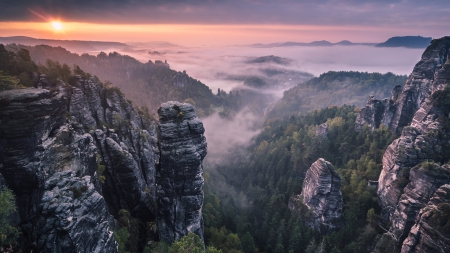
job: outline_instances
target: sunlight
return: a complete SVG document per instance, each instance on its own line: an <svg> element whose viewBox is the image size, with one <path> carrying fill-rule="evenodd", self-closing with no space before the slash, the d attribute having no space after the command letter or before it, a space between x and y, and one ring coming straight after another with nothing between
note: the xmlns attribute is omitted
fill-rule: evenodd
<svg viewBox="0 0 450 253"><path fill-rule="evenodd" d="M54 30L55 30L59 31L63 29L63 26L61 22L59 21L52 21L51 24Z"/></svg>

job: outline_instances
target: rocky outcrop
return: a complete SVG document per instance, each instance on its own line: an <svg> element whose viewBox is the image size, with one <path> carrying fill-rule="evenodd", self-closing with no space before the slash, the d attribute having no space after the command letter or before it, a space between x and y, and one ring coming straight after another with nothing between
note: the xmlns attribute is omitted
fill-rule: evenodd
<svg viewBox="0 0 450 253"><path fill-rule="evenodd" d="M381 124L396 132L400 132L403 127L409 125L415 113L426 99L437 90L442 90L448 82L450 74L450 61L448 61L450 52L450 37L439 38L432 41L430 46L424 52L421 59L415 66L413 71L407 80L401 92L399 92L399 87L394 87L391 98L382 100L377 100L371 97L367 103L366 107L361 110L356 121L355 127L358 131L364 124L368 124L372 129L378 128Z"/></svg>
<svg viewBox="0 0 450 253"><path fill-rule="evenodd" d="M423 104L421 109L416 114L410 126L404 128L401 136L389 145L383 157L383 168L379 178L378 195L380 204L383 209L382 214L382 219L385 223L393 217L391 217L405 188L410 181L410 169L415 166L425 161L432 161L441 163L446 163L450 158L450 120L448 116L450 112L450 107L442 103L450 92L449 88L434 94Z"/></svg>
<svg viewBox="0 0 450 253"><path fill-rule="evenodd" d="M328 126L326 122L321 124L317 127L316 134L315 132L316 137L323 138L327 138L328 132Z"/></svg>
<svg viewBox="0 0 450 253"><path fill-rule="evenodd" d="M144 221L154 221L156 214L155 168L159 161L159 151L157 145L157 126L145 110L134 109L117 88L106 88L94 78L85 80L78 76L70 80L71 85L52 86L52 90L42 89L25 89L4 91L0 93L0 173L16 195L22 230L25 238L25 249L29 244L37 245L40 252L70 252L69 247L76 252L116 252L116 244L109 232L116 228L109 226L109 215L117 216L119 209L127 209L132 216ZM65 195L56 197L54 201L71 207L62 214L58 208L54 210L46 209L49 200L44 196L53 190ZM84 184L88 189L85 197L89 202L81 204L78 198L70 198L69 190L72 184ZM51 178L65 172L70 173L64 175L67 185L47 187ZM80 221L72 226L65 220L70 213L73 221ZM84 211L90 208L95 211L90 218ZM42 221L42 217L45 217L52 222ZM87 217L90 221L83 221Z"/></svg>
<svg viewBox="0 0 450 253"><path fill-rule="evenodd" d="M442 185L450 183L450 167L448 163L450 159L450 62L447 57L450 46L450 37L432 41L431 46L426 50L421 60L417 65L405 85L397 100L402 102L395 105L396 109L390 125L391 129L396 130L403 128L401 136L388 147L383 157L383 167L379 180L378 194L380 206L382 207L381 220L386 223L391 221L392 225L389 230L378 243L375 252L383 252L403 248L402 252L446 252L449 237L443 234L436 233L432 235L433 231L428 224L428 218L435 214L439 216L449 203L429 207L432 197ZM440 223L435 226L445 226ZM435 251L429 249L442 249ZM411 119L410 115L415 115Z"/></svg>
<svg viewBox="0 0 450 253"><path fill-rule="evenodd" d="M365 107L361 109L356 120L355 128L358 132L366 123L373 131L381 126L380 125L388 126L392 117L394 113L395 108L394 103L398 95L402 88L398 85L394 87L391 93L391 98L386 98L382 100L378 100L373 97L375 96L370 96Z"/></svg>
<svg viewBox="0 0 450 253"><path fill-rule="evenodd" d="M309 208L312 214L309 221L306 222L316 230L322 233L324 233L338 229L343 226L342 215L343 198L340 191L341 179L334 169L331 163L328 162L321 158L314 162L306 173L300 198L305 206Z"/></svg>
<svg viewBox="0 0 450 253"><path fill-rule="evenodd" d="M401 251L403 253L415 253L438 252L450 252L450 231L449 227L450 219L450 185L447 184L440 187L435 193L425 207L421 209L415 224L411 229L409 235L403 243Z"/></svg>
<svg viewBox="0 0 450 253"><path fill-rule="evenodd" d="M204 181L203 174L202 161L206 154L207 150L207 146L205 141L203 124L196 116L194 109L189 103L168 102L161 105L158 111L160 119L160 139L159 143L161 152L160 164L156 174L158 215L158 226L160 239L170 243L179 239L190 232L196 233L203 241L203 220L202 216L203 194L203 187Z"/></svg>
<svg viewBox="0 0 450 253"><path fill-rule="evenodd" d="M182 88L187 86L188 82L188 74L187 76L186 71L182 71L184 72L178 72L173 78L173 85L177 87L181 87Z"/></svg>
<svg viewBox="0 0 450 253"><path fill-rule="evenodd" d="M450 182L450 165L447 164L442 166L432 163L425 162L412 168L410 171L409 184L403 189L403 193L400 198L391 219L392 225L390 229L390 232L397 241L402 241L407 237L410 230L415 222L420 210L427 205L427 203L439 187Z"/></svg>
<svg viewBox="0 0 450 253"><path fill-rule="evenodd" d="M40 206L42 210L37 220L37 247L43 252L56 252L60 253L71 252L75 253L80 252L116 252L117 244L114 239L112 230L114 222L107 210L106 203L103 198L95 189L89 176L81 178L74 175L71 170L56 173L46 181L43 196L41 200Z"/></svg>

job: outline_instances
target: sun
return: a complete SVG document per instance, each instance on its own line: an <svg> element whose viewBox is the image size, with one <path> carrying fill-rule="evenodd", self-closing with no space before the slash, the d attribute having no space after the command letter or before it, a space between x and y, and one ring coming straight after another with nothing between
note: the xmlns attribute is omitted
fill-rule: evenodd
<svg viewBox="0 0 450 253"><path fill-rule="evenodd" d="M63 28L63 24L59 21L52 21L51 24L54 30L61 31Z"/></svg>

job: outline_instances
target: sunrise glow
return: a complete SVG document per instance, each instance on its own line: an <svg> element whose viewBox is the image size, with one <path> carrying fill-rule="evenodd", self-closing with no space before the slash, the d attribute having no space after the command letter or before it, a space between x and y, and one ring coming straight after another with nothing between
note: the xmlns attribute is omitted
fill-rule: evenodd
<svg viewBox="0 0 450 253"><path fill-rule="evenodd" d="M61 31L63 28L63 26L61 22L57 21L52 21L51 24L54 30Z"/></svg>

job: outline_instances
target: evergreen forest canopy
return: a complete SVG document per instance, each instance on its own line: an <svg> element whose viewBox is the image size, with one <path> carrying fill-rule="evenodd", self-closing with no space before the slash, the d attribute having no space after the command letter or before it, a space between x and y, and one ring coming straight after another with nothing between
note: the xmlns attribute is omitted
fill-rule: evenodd
<svg viewBox="0 0 450 253"><path fill-rule="evenodd" d="M381 160L386 147L397 137L385 128L372 131L366 126L359 132L354 131L354 124L358 111L355 106L333 106L282 120L274 120L266 122L264 129L257 137L254 145L248 149L252 154L248 157L238 152L234 153L235 158L228 164L219 165L208 170L212 175L207 177L205 195L205 204L203 212L205 223L205 236L207 244L220 248L225 252L234 252L239 249L243 252L266 252L271 253L294 252L367 252L376 237L383 231L376 225L380 210L377 201L376 191L367 184L368 180L377 180L382 168ZM332 163L343 180L341 189L344 200L344 214L345 226L340 230L324 236L305 226L303 221L308 211L300 208L296 211L289 210L288 205L290 197L301 193L304 174L314 161L321 157ZM227 190L218 188L219 182L214 181L222 177L240 196L227 194ZM327 139L316 135L318 125L326 122L329 130ZM236 235L241 243L231 249L227 238Z"/></svg>

